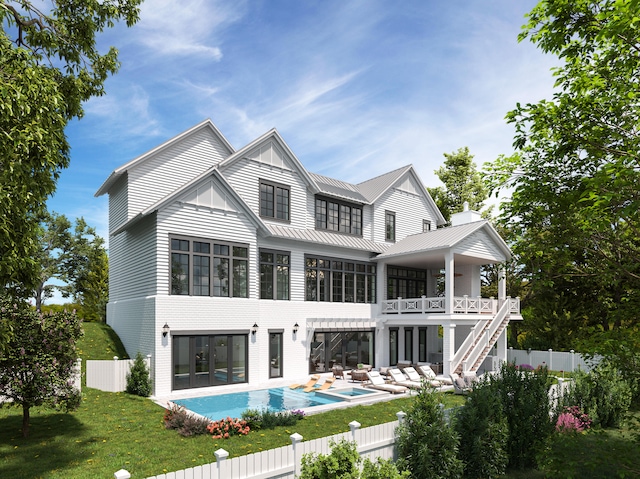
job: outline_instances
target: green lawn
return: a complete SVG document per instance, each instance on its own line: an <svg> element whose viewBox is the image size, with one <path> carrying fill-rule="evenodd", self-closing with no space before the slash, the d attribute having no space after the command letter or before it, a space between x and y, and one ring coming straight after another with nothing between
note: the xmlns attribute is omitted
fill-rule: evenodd
<svg viewBox="0 0 640 479"><path fill-rule="evenodd" d="M350 430L348 423L356 419L364 427L395 420L396 412L407 409L413 399L408 397L369 406L359 406L306 417L294 427L252 432L247 436L235 436L227 440L214 440L207 436L183 438L174 431L163 429L164 410L150 400L122 393L108 393L84 387L82 404L75 413L65 414L41 408L33 408L31 414L31 438L24 440L21 435L21 410L16 408L0 409L0 477L81 479L113 477L113 473L122 468L131 472L134 479L140 479L165 472L175 471L215 461L214 450L224 447L233 457L290 444L289 434L297 432L307 440ZM631 435L632 428L577 436L562 443L558 453L567 457L567 466L575 477L616 477L615 471L626 472L626 477L638 477L640 469L640 446ZM114 342L107 327L91 323L85 325L86 335L80 347L84 359L110 359L113 355L124 356L122 348ZM509 474L509 479L540 479L545 476L535 470ZM451 394L443 394L447 406L461 405L464 398ZM581 460L590 469L578 468Z"/></svg>

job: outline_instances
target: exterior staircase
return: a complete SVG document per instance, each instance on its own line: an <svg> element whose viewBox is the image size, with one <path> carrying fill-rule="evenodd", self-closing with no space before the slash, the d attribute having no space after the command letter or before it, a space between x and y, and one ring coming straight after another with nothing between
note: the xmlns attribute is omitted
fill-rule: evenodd
<svg viewBox="0 0 640 479"><path fill-rule="evenodd" d="M484 361L498 339L509 323L510 317L510 304L509 297L500 308L495 316L481 325L475 325L469 334L454 356L451 366L451 371L458 374L465 372L476 372L480 366Z"/></svg>

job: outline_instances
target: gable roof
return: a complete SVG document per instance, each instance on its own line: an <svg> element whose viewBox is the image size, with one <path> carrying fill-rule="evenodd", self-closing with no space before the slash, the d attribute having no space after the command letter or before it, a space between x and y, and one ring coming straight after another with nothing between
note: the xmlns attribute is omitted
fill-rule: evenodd
<svg viewBox="0 0 640 479"><path fill-rule="evenodd" d="M349 183L314 173L310 173L310 175L316 182L321 192L336 197L340 197L352 201L365 204L369 203L367 198L360 192L357 186Z"/></svg>
<svg viewBox="0 0 640 479"><path fill-rule="evenodd" d="M95 193L94 196L98 197L108 192L112 185L123 175L129 170L137 166L161 151L170 147L181 141L185 138L201 130L206 128L210 129L213 134L228 151L231 155L235 150L231 144L226 139L210 119L206 119L193 127L185 131L156 147L115 169Z"/></svg>
<svg viewBox="0 0 640 479"><path fill-rule="evenodd" d="M443 228L408 236L396 243L392 245L383 253L375 258L377 260L408 255L416 253L450 249L459 244L475 232L482 230L488 234L500 251L504 254L507 259L511 259L511 252L508 246L489 222L485 220Z"/></svg>
<svg viewBox="0 0 640 479"><path fill-rule="evenodd" d="M232 164L244 158L252 150L269 141L274 141L280 147L293 163L295 168L301 175L314 193L319 191L318 186L313 178L299 160L275 128L273 128L258 138L246 145L223 161L218 164L219 168L223 170Z"/></svg>
<svg viewBox="0 0 640 479"><path fill-rule="evenodd" d="M264 223L244 201L226 180L219 170L217 166L214 166L189 182L182 186L166 197L145 209L115 229L111 234L114 236L124 231L145 217L167 206L175 201L188 190L204 179L211 176L217 179L226 191L246 214L249 219L254 223L258 230L267 235L269 234L269 230Z"/></svg>

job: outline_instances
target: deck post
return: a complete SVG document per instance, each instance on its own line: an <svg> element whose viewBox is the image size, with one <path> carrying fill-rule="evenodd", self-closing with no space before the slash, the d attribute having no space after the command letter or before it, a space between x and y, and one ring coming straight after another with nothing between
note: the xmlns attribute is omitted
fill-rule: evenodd
<svg viewBox="0 0 640 479"><path fill-rule="evenodd" d="M217 479L224 479L226 476L223 475L223 467L224 461L228 458L229 454L226 450L221 448L213 452L216 458Z"/></svg>

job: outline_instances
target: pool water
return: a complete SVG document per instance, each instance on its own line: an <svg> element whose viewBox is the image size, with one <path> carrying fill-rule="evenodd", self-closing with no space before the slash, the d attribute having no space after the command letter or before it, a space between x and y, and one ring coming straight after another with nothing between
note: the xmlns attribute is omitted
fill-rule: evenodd
<svg viewBox="0 0 640 479"><path fill-rule="evenodd" d="M356 396L360 396L374 394L377 392L375 391L369 390L361 388L349 388L351 389L347 389L336 391L334 391L334 394L336 394L353 397Z"/></svg>
<svg viewBox="0 0 640 479"><path fill-rule="evenodd" d="M330 404L343 401L339 398L324 396L314 392L306 393L300 390L293 390L288 387L284 387L225 394L176 400L172 402L184 407L189 410L213 420L219 420L227 417L240 418L243 412L248 409L269 410L278 412L295 409L301 409L314 406Z"/></svg>

